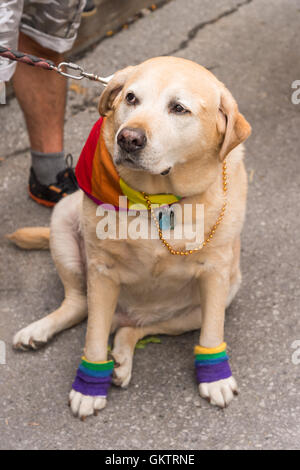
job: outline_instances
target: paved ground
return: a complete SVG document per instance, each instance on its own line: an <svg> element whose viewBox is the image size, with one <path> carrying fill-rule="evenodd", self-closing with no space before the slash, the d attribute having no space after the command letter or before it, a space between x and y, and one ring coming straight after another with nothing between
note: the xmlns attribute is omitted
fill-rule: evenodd
<svg viewBox="0 0 300 470"><path fill-rule="evenodd" d="M260 448L295 449L300 447L300 366L292 363L292 342L300 338L299 311L299 241L300 107L291 103L291 83L300 77L299 49L300 37L300 0L200 0L174 0L164 7L138 21L127 30L103 42L81 60L88 70L105 74L155 55L172 54L195 60L210 68L232 91L253 127L253 135L247 144L247 166L250 182L248 215L243 237L242 263L244 280L240 293L228 311L226 327L226 338L230 346L232 368L240 386L241 395L226 411L216 410L198 398L193 371L192 351L197 335L193 333L177 338L164 338L161 345L154 344L137 351L132 382L128 390L112 389L108 405L101 415L84 423L72 418L66 405L67 397L84 341L85 324L63 333L46 348L36 353L16 353L11 350L11 337L18 329L55 308L62 300L63 292L48 253L25 253L10 246L2 236L20 226L48 223L50 212L37 206L27 198L26 189L29 165L28 143L21 115L15 100L0 109L1 129L0 156L5 159L0 164L1 214L0 237L0 338L7 344L7 365L0 366L0 448L35 449L82 449L255 449ZM92 124L97 118L96 104L97 88L89 88L86 96L70 91L66 128L66 148L77 156Z"/></svg>

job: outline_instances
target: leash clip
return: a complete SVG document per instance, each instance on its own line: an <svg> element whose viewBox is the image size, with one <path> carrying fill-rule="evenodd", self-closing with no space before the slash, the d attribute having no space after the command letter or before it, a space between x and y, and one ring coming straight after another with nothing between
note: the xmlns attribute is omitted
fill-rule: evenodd
<svg viewBox="0 0 300 470"><path fill-rule="evenodd" d="M82 67L76 64L69 62L71 63L65 62L61 62L58 66L56 70L58 73L66 77L71 78L76 80L80 80L85 77L82 75L83 69ZM79 71L79 75L77 74L71 74L63 70L63 68L64 66L67 70L70 69Z"/></svg>
<svg viewBox="0 0 300 470"><path fill-rule="evenodd" d="M97 81L101 83L106 87L108 83L113 76L114 75L111 75L107 77L100 77L94 74L85 72L83 68L80 65L69 62L61 62L57 67L53 67L58 73L66 77L71 78L75 80L81 80L84 78L86 78L90 80ZM67 71L68 69L75 70L79 72L78 74L74 74L68 73L69 72L63 70L63 67L65 67Z"/></svg>

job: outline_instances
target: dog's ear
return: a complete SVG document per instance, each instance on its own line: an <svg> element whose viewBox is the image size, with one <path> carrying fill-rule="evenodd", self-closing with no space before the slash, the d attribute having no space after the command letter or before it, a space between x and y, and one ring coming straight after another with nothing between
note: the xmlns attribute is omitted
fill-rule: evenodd
<svg viewBox="0 0 300 470"><path fill-rule="evenodd" d="M220 134L224 136L220 152L220 158L222 162L227 155L231 151L238 145L246 140L251 135L251 126L239 111L237 104L229 91L225 87L222 90L220 105L217 120L217 128Z"/></svg>
<svg viewBox="0 0 300 470"><path fill-rule="evenodd" d="M111 109L114 101L121 91L125 83L129 76L132 72L135 67L134 66L130 66L115 73L102 93L100 97L99 105L98 109L101 116L105 116L107 112Z"/></svg>

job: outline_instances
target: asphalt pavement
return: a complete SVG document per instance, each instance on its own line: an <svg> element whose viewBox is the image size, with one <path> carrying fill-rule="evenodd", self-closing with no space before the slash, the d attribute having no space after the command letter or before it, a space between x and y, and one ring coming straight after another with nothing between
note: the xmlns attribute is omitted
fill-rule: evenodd
<svg viewBox="0 0 300 470"><path fill-rule="evenodd" d="M48 252L23 252L10 244L3 235L25 225L48 225L51 211L38 206L27 197L27 187L30 162L27 136L21 112L15 98L0 107L0 339L6 346L6 365L0 365L0 449L300 449L300 367L294 347L300 339L299 310L299 262L300 104L292 104L292 83L300 78L300 1L296 0L175 0L138 20L128 28L101 42L77 61L90 72L108 75L123 67L159 55L174 55L194 60L209 68L232 92L254 131L246 146L246 163L249 180L248 212L243 235L242 260L243 284L239 293L227 312L225 335L230 348L231 364L241 392L227 410L215 409L199 398L194 375L192 349L197 340L197 332L175 337L161 337L162 344L150 344L136 352L132 381L127 391L112 387L106 409L84 423L72 417L67 404L68 395L84 343L85 324L62 333L45 348L36 352L20 353L12 350L12 336L17 330L58 307L63 298L63 290ZM70 82L65 131L66 151L78 156L92 125L98 119L97 104L100 87L86 83Z"/></svg>

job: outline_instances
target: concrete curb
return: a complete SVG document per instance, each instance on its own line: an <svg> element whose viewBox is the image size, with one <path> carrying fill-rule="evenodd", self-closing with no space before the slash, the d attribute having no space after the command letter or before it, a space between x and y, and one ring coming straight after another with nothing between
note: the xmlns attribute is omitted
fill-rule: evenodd
<svg viewBox="0 0 300 470"><path fill-rule="evenodd" d="M128 23L132 22L136 16L144 9L155 9L156 7L153 1L149 0L95 0L95 4L97 8L96 12L90 16L83 16L81 22L77 40L72 50L69 54L73 55L84 51L104 37L113 35L114 32L119 30L123 25L126 27Z"/></svg>

